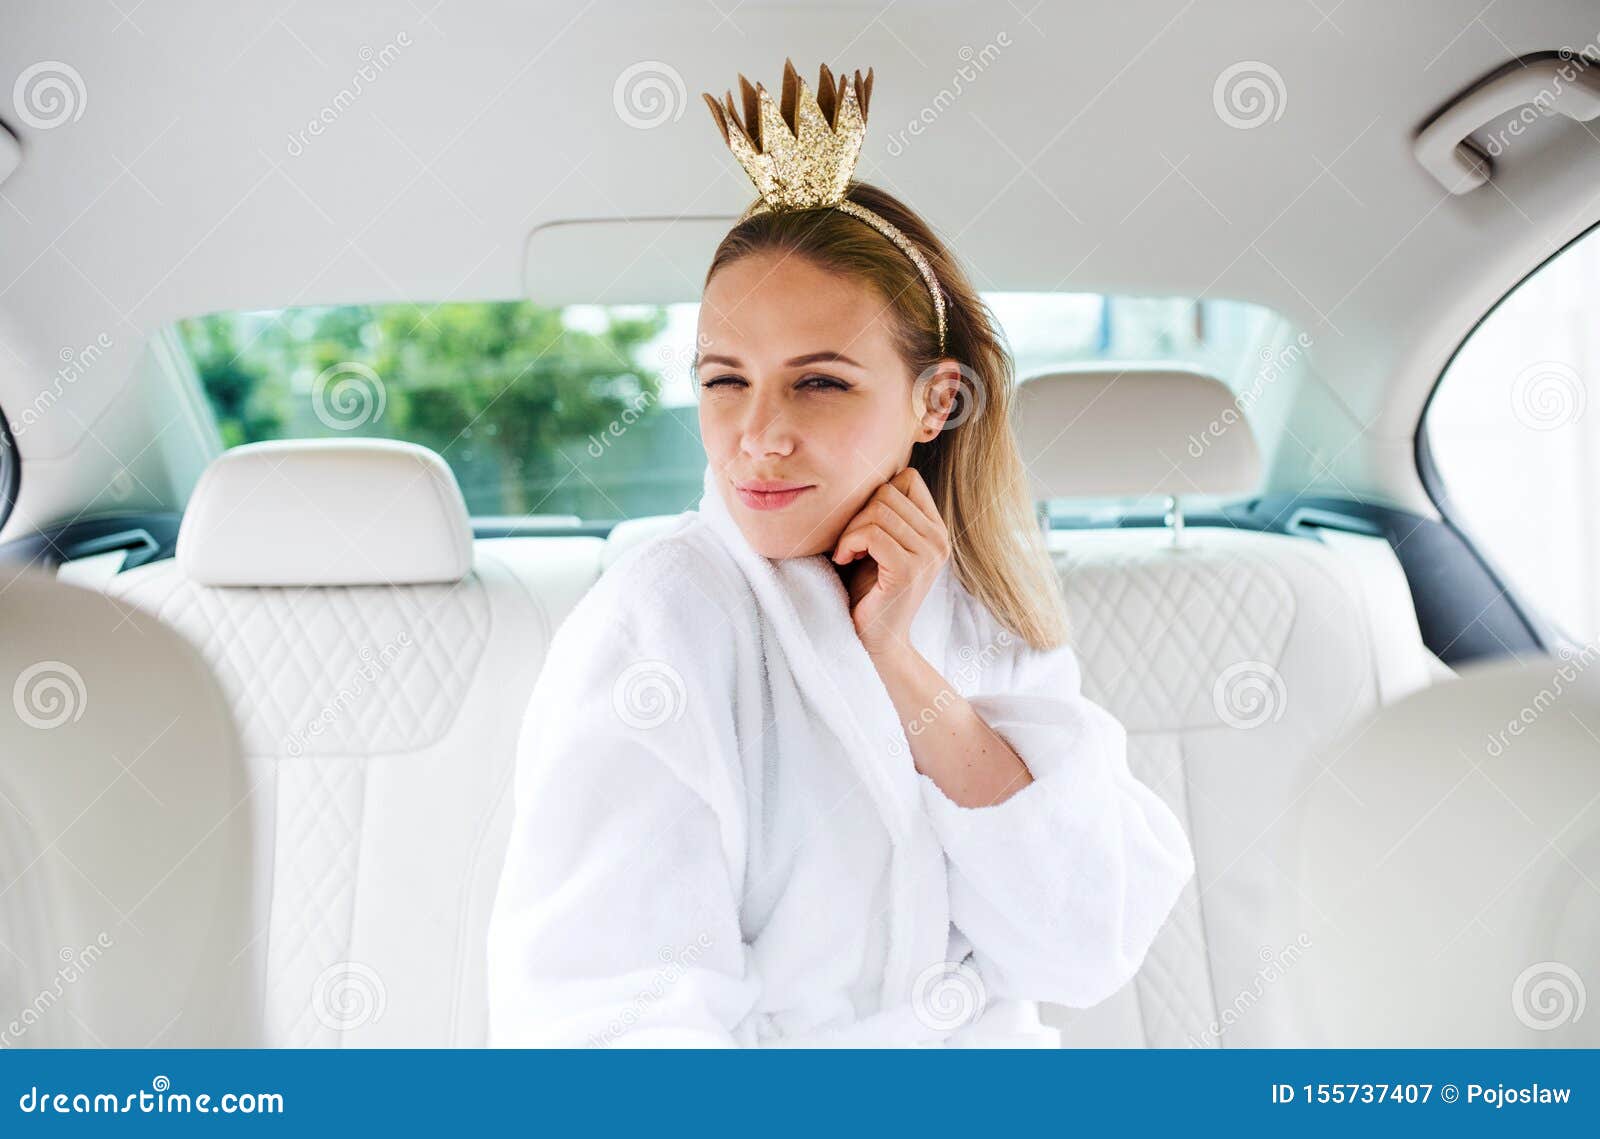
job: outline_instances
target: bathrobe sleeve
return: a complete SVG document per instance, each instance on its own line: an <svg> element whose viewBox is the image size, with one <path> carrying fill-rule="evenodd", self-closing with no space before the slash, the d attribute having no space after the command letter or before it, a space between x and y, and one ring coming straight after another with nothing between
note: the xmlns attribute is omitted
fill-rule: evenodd
<svg viewBox="0 0 1600 1139"><path fill-rule="evenodd" d="M1131 979L1194 870L1192 850L1178 818L1156 792L1129 772L1125 728L1110 712L1081 695L1079 661L1069 645L1039 652L1012 635L1009 650L985 673L968 702L1025 762L1034 780L998 804L969 808L955 804L929 776L918 774L924 801L949 860L951 920L970 941L991 997L1016 997L1087 1008L1113 994Z"/></svg>
<svg viewBox="0 0 1600 1139"><path fill-rule="evenodd" d="M746 1021L761 991L742 940L725 817L729 801L713 771L728 744L715 712L727 706L727 691L716 692L719 651L688 652L673 630L652 636L592 602L561 625L526 711L516 756L514 821L490 924L488 958L491 1047L736 1046L752 1043ZM684 624L700 617L660 605L664 619Z"/></svg>

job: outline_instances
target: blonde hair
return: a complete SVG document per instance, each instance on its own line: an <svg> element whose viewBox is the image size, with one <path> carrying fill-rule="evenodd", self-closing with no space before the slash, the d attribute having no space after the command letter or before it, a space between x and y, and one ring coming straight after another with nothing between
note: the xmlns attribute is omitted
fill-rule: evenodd
<svg viewBox="0 0 1600 1139"><path fill-rule="evenodd" d="M939 353L936 311L929 289L912 261L887 238L855 217L830 207L757 213L736 226L721 240L706 275L707 284L720 268L755 253L799 254L824 270L868 282L886 298L895 317L897 350L914 376L925 376L941 359L952 358L962 366L963 386L946 428L930 441L914 443L910 462L930 488L950 537L952 570L962 585L1008 630L1036 649L1051 649L1067 641L1067 609L1033 506L1011 419L1015 377L1013 360L996 320L955 259L923 219L891 194L870 184L852 181L844 196L877 213L898 228L928 259L946 295L946 353Z"/></svg>

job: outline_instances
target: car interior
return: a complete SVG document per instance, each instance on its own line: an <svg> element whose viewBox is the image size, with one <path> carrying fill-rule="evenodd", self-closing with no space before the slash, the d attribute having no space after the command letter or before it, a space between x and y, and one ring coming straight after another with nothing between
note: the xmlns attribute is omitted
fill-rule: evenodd
<svg viewBox="0 0 1600 1139"><path fill-rule="evenodd" d="M17 1046L483 1047L487 1035L484 938L511 819L516 736L555 630L610 565L696 507L704 464L690 374L704 269L749 195L695 96L797 67L874 68L878 86L857 177L905 197L950 243L1004 327L1018 367L1014 422L1090 696L1127 726L1130 767L1174 808L1194 844L1197 872L1131 984L1093 1008L1045 1008L1067 1047L1594 1046L1583 986L1600 972L1600 580L1600 192L1600 19L1590 3L1261 5L1143 0L1103 7L972 3L641 5L609 20L579 4L368 7L337 0L287 11L187 3L5 10L0 138L0 690L0 1022Z"/></svg>

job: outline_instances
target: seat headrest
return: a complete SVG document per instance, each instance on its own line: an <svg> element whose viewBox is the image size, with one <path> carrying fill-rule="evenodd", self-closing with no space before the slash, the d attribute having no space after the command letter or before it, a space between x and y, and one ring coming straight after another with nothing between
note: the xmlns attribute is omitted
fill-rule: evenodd
<svg viewBox="0 0 1600 1139"><path fill-rule="evenodd" d="M400 585L459 581L471 570L473 534L467 509L453 473L438 453L403 441L364 438L287 440L246 444L223 453L202 473L182 520L175 553L182 572L196 583L213 586L281 586Z"/></svg>
<svg viewBox="0 0 1600 1139"><path fill-rule="evenodd" d="M1035 500L1062 497L1126 497L1241 493L1256 490L1261 476L1261 457L1253 434L1229 387L1213 377L1181 367L1145 364L1097 365L1031 376L1019 383L1015 409L1016 432Z"/></svg>

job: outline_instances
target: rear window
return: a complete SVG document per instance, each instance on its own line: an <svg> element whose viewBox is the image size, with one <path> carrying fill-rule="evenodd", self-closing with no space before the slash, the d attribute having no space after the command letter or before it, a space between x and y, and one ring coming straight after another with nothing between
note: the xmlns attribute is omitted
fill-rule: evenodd
<svg viewBox="0 0 1600 1139"><path fill-rule="evenodd" d="M698 305L545 307L515 301L313 307L212 314L178 322L177 329L227 446L268 439L365 435L416 441L439 452L455 471L472 515L554 526L680 512L698 501L704 467L692 366ZM1248 372L1272 312L1245 302L1071 294L989 293L984 296L1003 326L1022 376L1080 361L1163 361L1189 364L1228 381Z"/></svg>

